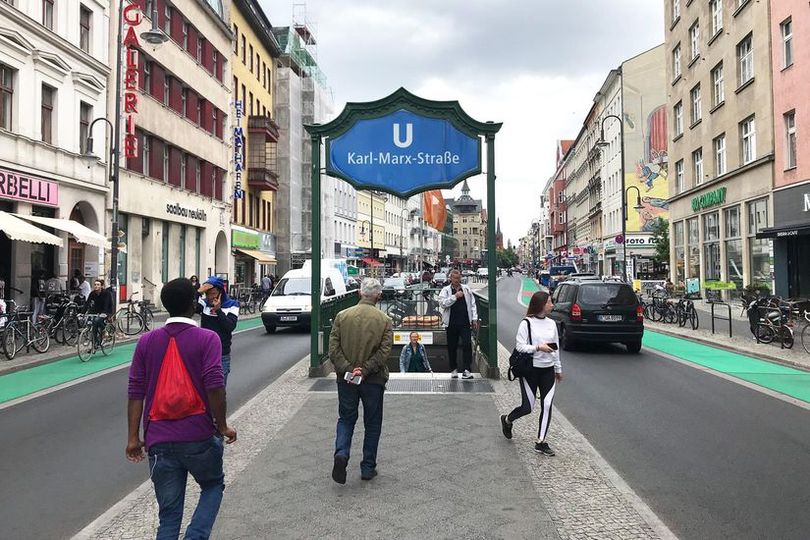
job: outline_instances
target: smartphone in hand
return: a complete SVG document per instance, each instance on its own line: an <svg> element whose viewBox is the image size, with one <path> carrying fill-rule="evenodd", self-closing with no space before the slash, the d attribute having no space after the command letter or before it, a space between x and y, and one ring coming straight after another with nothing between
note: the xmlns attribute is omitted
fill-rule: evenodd
<svg viewBox="0 0 810 540"><path fill-rule="evenodd" d="M555 351L559 348L558 347L557 343L550 342L545 344L550 348Z"/></svg>

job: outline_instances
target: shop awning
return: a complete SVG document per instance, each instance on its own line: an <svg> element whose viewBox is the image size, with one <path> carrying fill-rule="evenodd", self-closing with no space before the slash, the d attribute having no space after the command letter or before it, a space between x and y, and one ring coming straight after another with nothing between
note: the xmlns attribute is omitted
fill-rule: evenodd
<svg viewBox="0 0 810 540"><path fill-rule="evenodd" d="M255 259L261 264L276 264L277 260L270 255L260 251L237 248L236 247L236 251Z"/></svg>
<svg viewBox="0 0 810 540"><path fill-rule="evenodd" d="M361 259L363 263L364 263L368 266L378 267L380 266L384 266L384 263L378 261L374 259L369 257L366 257Z"/></svg>
<svg viewBox="0 0 810 540"><path fill-rule="evenodd" d="M772 238L788 238L800 236L810 235L810 224L804 224L802 225L787 227L771 227L761 230L756 236L757 239Z"/></svg>
<svg viewBox="0 0 810 540"><path fill-rule="evenodd" d="M109 243L103 234L98 233L87 227L73 220L42 217L38 216L15 214L16 217L66 232L72 235L78 242L103 248Z"/></svg>
<svg viewBox="0 0 810 540"><path fill-rule="evenodd" d="M0 230L13 240L54 245L59 247L63 247L63 243L62 239L43 230L6 212L0 211Z"/></svg>

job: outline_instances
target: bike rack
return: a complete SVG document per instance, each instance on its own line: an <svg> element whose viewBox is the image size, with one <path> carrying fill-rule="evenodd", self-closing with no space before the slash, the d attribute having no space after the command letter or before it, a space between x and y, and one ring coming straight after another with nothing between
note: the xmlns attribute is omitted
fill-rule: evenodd
<svg viewBox="0 0 810 540"><path fill-rule="evenodd" d="M711 324L712 334L715 334L715 319L728 322L728 333L730 338L733 338L732 331L732 322L731 305L725 302L711 302ZM715 313L715 307L718 305L724 306L727 310L727 318L717 316Z"/></svg>

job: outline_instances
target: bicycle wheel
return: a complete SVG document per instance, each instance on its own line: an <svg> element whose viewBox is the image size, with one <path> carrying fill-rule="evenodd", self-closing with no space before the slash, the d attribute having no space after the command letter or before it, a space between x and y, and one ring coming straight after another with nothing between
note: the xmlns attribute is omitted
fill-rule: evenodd
<svg viewBox="0 0 810 540"><path fill-rule="evenodd" d="M117 325L118 329L124 334L128 336L136 335L143 331L144 325L144 321L140 314L136 312L132 312L124 310L120 310L116 317Z"/></svg>
<svg viewBox="0 0 810 540"><path fill-rule="evenodd" d="M648 304L644 306L644 318L648 320L653 321L654 307L650 304Z"/></svg>
<svg viewBox="0 0 810 540"><path fill-rule="evenodd" d="M755 335L757 339L760 343L770 344L774 340L776 336L774 328L770 325L762 324L757 324L755 331Z"/></svg>
<svg viewBox="0 0 810 540"><path fill-rule="evenodd" d="M141 316L144 321L144 330L150 330L152 325L153 319L153 314L151 310L147 307L142 306L140 312Z"/></svg>
<svg viewBox="0 0 810 540"><path fill-rule="evenodd" d="M670 324L676 322L676 318L677 318L675 310L674 311L671 307L665 311L665 312L662 317L663 321Z"/></svg>
<svg viewBox="0 0 810 540"><path fill-rule="evenodd" d="M47 351L50 345L50 336L46 327L40 324L32 325L32 346L34 350L40 353L48 352Z"/></svg>
<svg viewBox="0 0 810 540"><path fill-rule="evenodd" d="M788 326L782 326L780 330L780 335L783 347L790 350L793 346L795 341L794 336L793 329Z"/></svg>
<svg viewBox="0 0 810 540"><path fill-rule="evenodd" d="M690 325L693 330L697 330L699 326L699 317L696 309L693 306L688 313L688 317Z"/></svg>
<svg viewBox="0 0 810 540"><path fill-rule="evenodd" d="M87 362L94 355L93 336L93 330L92 326L87 326L81 330L77 342L77 350L79 358L83 362Z"/></svg>
<svg viewBox="0 0 810 540"><path fill-rule="evenodd" d="M100 348L102 353L106 356L110 354L115 346L116 340L116 327L113 323L109 323L104 326Z"/></svg>
<svg viewBox="0 0 810 540"><path fill-rule="evenodd" d="M7 360L12 360L15 356L19 349L17 347L17 332L13 324L8 324L2 332L2 344L3 352Z"/></svg>
<svg viewBox="0 0 810 540"><path fill-rule="evenodd" d="M810 324L806 324L803 329L801 333L801 339L802 345L805 351L810 355Z"/></svg>
<svg viewBox="0 0 810 540"><path fill-rule="evenodd" d="M62 331L64 335L64 344L71 346L76 346L80 330L78 318L74 313L74 315L64 320Z"/></svg>
<svg viewBox="0 0 810 540"><path fill-rule="evenodd" d="M678 326L681 327L685 327L688 320L687 312L684 309L680 308L676 308L676 318Z"/></svg>

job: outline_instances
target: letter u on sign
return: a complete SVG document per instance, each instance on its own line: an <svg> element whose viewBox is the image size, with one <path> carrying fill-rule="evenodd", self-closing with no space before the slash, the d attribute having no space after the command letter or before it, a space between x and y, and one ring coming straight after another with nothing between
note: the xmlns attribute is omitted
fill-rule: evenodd
<svg viewBox="0 0 810 540"><path fill-rule="evenodd" d="M407 148L412 145L413 139L413 124L409 123L406 124L406 134L404 143L401 139L400 128L400 123L393 123L393 141L396 146L400 148Z"/></svg>

